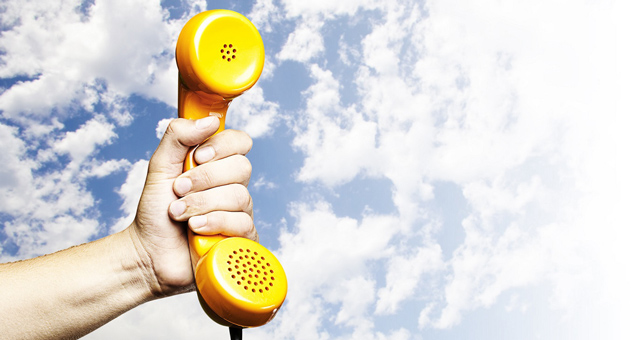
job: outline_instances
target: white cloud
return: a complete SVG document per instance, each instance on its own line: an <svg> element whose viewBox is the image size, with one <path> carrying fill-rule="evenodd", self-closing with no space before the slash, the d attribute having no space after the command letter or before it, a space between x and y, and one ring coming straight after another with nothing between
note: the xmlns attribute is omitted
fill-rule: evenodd
<svg viewBox="0 0 632 340"><path fill-rule="evenodd" d="M0 108L5 116L17 119L20 112L43 115L53 108L65 109L78 102L86 109L92 108L99 99L109 103L108 98L126 97L134 93L157 99L175 107L177 73L173 55L177 35L184 19L165 20L166 14L158 1L95 1L86 16L79 12L80 1L67 1L62 4L51 2L44 4L38 1L10 1L5 4L6 9L2 14L2 22L15 23L10 29L3 32L0 42L5 52L1 57L0 76L9 77L25 75L32 78L21 83L15 84L0 95ZM99 83L104 84L106 92L93 90ZM122 113L122 123L129 120L129 115Z"/></svg>
<svg viewBox="0 0 632 340"><path fill-rule="evenodd" d="M158 139L162 139L163 136L170 123L174 118L165 118L167 119L163 119L158 122L155 130L156 132L156 136Z"/></svg>
<svg viewBox="0 0 632 340"><path fill-rule="evenodd" d="M75 164L80 164L91 154L95 151L97 147L111 142L116 136L113 125L109 123L101 116L97 116L87 122L75 131L66 132L63 138L53 145L53 149L61 154L69 154Z"/></svg>
<svg viewBox="0 0 632 340"><path fill-rule="evenodd" d="M386 285L378 291L378 299L376 305L376 314L392 314L396 312L401 302L411 299L420 284L424 284L420 277L424 274L440 273L444 268L441 247L437 244L432 244L426 247L419 247L413 255L414 256L398 255L392 256L388 261L386 280Z"/></svg>
<svg viewBox="0 0 632 340"><path fill-rule="evenodd" d="M94 339L177 339L185 336L190 337L220 339L229 339L228 328L216 324L206 316L199 305L196 294L191 293L149 302L130 311L82 338L87 340ZM244 335L251 339L251 330L245 330Z"/></svg>
<svg viewBox="0 0 632 340"><path fill-rule="evenodd" d="M359 10L358 9L363 7L368 9L376 7L378 2L370 0L339 1L335 0L311 1L291 0L282 0L283 4L288 15L293 16L313 15L318 14L324 16L329 19L335 16L346 15L352 15Z"/></svg>
<svg viewBox="0 0 632 340"><path fill-rule="evenodd" d="M313 17L310 17L300 21L300 22L292 33L288 37L282 49L276 56L280 60L292 60L300 62L306 62L311 60L316 57L324 51L324 41L320 29L322 28L323 22Z"/></svg>
<svg viewBox="0 0 632 340"><path fill-rule="evenodd" d="M0 58L0 78L27 77L22 81L15 82L0 93L0 112L8 125L2 124L3 136L2 143L6 172L3 176L2 209L6 216L3 229L10 241L18 244L17 258L30 257L85 242L103 229L94 196L88 189L88 179L101 178L130 167L131 163L125 159L99 159L98 154L103 147L115 141L118 127L130 126L133 117L129 110L129 95L137 94L156 99L175 106L177 73L173 59L173 50L180 27L189 16L187 12L182 19L167 20L167 14L158 1L95 1L83 14L80 9L81 1L50 2L30 1L4 1L0 19L5 25L0 40L3 52ZM185 3L189 10L196 11L207 5L199 0ZM66 121L70 118L84 123L78 128L67 128ZM60 237L64 232L73 236Z"/></svg>
<svg viewBox="0 0 632 340"><path fill-rule="evenodd" d="M275 189L279 186L275 183L267 180L264 175L260 175L250 186L251 187L256 191L263 189L269 190L274 189Z"/></svg>
<svg viewBox="0 0 632 340"><path fill-rule="evenodd" d="M322 333L323 323L328 321L328 308L325 302L341 302L343 307L339 312L337 317L339 322L350 323L358 326L362 318L356 311L366 311L374 299L366 297L359 301L352 301L346 298L347 291L354 282L374 292L368 270L371 262L384 258L392 251L387 244L399 230L395 218L388 216L365 216L361 221L344 217L338 217L333 214L329 205L323 202L319 202L312 204L298 204L293 209L293 215L298 219L294 229L283 231L280 237L281 247L276 253L287 273L289 285L288 297L283 308L275 321L274 337L280 339L300 337L308 339L325 339L329 336Z"/></svg>
<svg viewBox="0 0 632 340"><path fill-rule="evenodd" d="M295 131L296 135L293 144L304 152L306 156L298 177L301 181L309 181L320 180L330 187L349 181L364 169L373 164L379 163L379 156L374 151L376 132L376 123L364 120L361 114L356 111L354 107L344 109L340 104L340 84L333 76L332 71L324 70L316 65L311 65L310 69L312 78L316 81L303 94L307 99L306 107L297 120Z"/></svg>
<svg viewBox="0 0 632 340"><path fill-rule="evenodd" d="M120 231L128 227L133 221L140 199L144 185L148 169L149 162L146 160L140 160L131 166L125 182L117 191L123 200L123 203L120 208L124 215L116 221L110 229L112 233Z"/></svg>
<svg viewBox="0 0 632 340"><path fill-rule="evenodd" d="M393 182L393 202L399 212L399 225L405 236L417 231L432 214L426 203L436 197L435 183L448 181L459 186L467 201L468 216L463 222L464 241L443 268L439 248L431 233L427 247L435 250L433 260L425 263L446 275L442 294L431 299L419 317L421 327L449 328L459 323L465 312L495 305L500 295L512 289L549 284L556 286L555 307L572 314L574 297L583 288L600 286L578 270L582 248L600 251L583 233L594 234L594 226L577 218L585 208L578 205L589 193L586 188L600 188L599 179L615 167L591 165L608 163L609 153L598 154L616 144L605 143L596 148L595 143L613 133L612 126L601 129L614 113L613 96L607 83L614 74L609 54L613 48L607 5L588 2L578 4L562 1L541 3L519 2L490 4L430 1L422 9L411 2L399 2L383 7L382 15L362 41L363 55L354 80L362 101L344 108L339 99L343 79L334 79L327 67L313 65L315 52L300 60L310 69L314 84L303 93L305 107L297 121L294 143L306 156L298 178L310 182L320 182L335 189L363 174L386 177ZM392 313L420 284L424 276L413 271L403 281L378 289L377 312ZM287 2L292 16L309 15L328 2L301 6ZM388 275L399 274L398 265L413 257L399 253L388 266ZM600 266L591 262L586 270L592 273ZM325 312L327 307L319 305L310 312ZM303 230L295 230L295 237L302 237ZM336 13L335 7L328 7L328 14ZM323 284L322 290L334 289Z"/></svg>
<svg viewBox="0 0 632 340"><path fill-rule="evenodd" d="M321 182L338 197L346 198L342 186L362 176L386 179L392 183L392 197L384 197L384 205L394 205L397 213L350 218L323 201L291 205L296 223L281 231L279 256L288 273L291 288L286 305L271 325L247 331L254 338L333 339L330 324L337 324L343 339L415 339L410 329L377 329L375 320L400 311L404 302L411 302L420 328L448 329L478 310L495 306L503 295L510 296L509 308L524 306L522 289L545 286L554 290L548 299L553 319L562 314L569 323L591 328L576 312L589 309L602 313L603 333L586 333L584 337L629 334L629 327L618 325L630 312L627 210L629 203L628 108L622 106L630 90L611 90L617 81L613 50L619 60L630 60L624 34L615 49L608 2L580 1L426 1L422 7L415 1L283 1L280 5L264 0L254 5L251 17L267 34L287 25L295 30L279 40L280 51L269 48L269 56L305 64L313 82L303 94L303 106L293 120L294 144L305 156L297 177L308 189ZM11 216L2 229L21 249L15 258L63 248L70 242L80 243L102 228L85 179L128 169L127 181L119 188L123 215L110 230L126 228L135 212L148 161L96 160L93 154L116 137L116 128L131 123L127 98L132 92L176 106L176 72L172 52L182 19L168 20L158 1L96 2L88 17L74 11L78 3L7 2L1 20L16 25L1 34L0 77L30 76L0 94L2 116L20 128L1 124L0 211ZM226 336L226 332L189 307L197 304L194 294L144 305L89 336L95 339L129 337L175 338L183 334ZM236 100L229 111L228 125L248 131L253 137L269 135L284 104L269 102L259 86ZM452 204L441 200L443 181L454 185L466 203L445 210L466 217L453 227L464 234L450 253L438 237L448 226L437 223L435 204ZM366 20L361 10L372 10L359 50L353 50L340 39L330 46L323 32ZM106 110L75 131L62 132L74 106L93 112L100 103ZM340 48L346 73L340 75L327 57L327 48ZM74 169L59 161L64 153L80 164ZM272 79L275 64L270 62L262 79ZM357 95L359 100L352 104L341 93ZM53 170L40 174L44 164L57 164ZM617 84L627 85L630 77L619 75ZM261 176L253 186L272 185ZM156 132L160 136L167 120L159 122ZM619 9L615 13L623 23L629 23ZM202 0L188 7L206 7Z"/></svg>
<svg viewBox="0 0 632 340"><path fill-rule="evenodd" d="M273 22L278 22L281 18L281 12L279 8L274 4L273 0L257 0L254 5L250 13L246 15L252 23L256 26L259 31L268 32L272 32L272 26Z"/></svg>
<svg viewBox="0 0 632 340"><path fill-rule="evenodd" d="M328 303L340 303L341 305L335 319L335 324L360 325L366 321L369 313L369 307L373 304L375 296L375 281L361 276L340 280L336 288L325 293Z"/></svg>
<svg viewBox="0 0 632 340"><path fill-rule="evenodd" d="M242 130L249 134L253 138L261 137L271 133L278 118L279 104L265 99L262 87L255 86L237 98L233 100L227 114L226 121L227 127Z"/></svg>

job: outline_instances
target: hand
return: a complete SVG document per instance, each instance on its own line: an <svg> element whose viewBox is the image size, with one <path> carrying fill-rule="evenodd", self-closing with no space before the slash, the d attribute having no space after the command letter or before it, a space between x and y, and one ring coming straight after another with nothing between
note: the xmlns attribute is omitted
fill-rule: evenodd
<svg viewBox="0 0 632 340"><path fill-rule="evenodd" d="M189 149L210 137L219 128L219 120L213 116L195 121L178 118L172 121L149 164L148 175L135 219L128 229L139 255L146 279L155 297L166 296L194 290L194 280L187 239L186 220L194 232L205 235L220 234L258 239L252 216L252 201L247 188L251 173L251 166L245 155L251 149L252 141L248 135L240 131L230 130L222 131L205 142L195 151L195 159L200 165L183 174L183 162Z"/></svg>

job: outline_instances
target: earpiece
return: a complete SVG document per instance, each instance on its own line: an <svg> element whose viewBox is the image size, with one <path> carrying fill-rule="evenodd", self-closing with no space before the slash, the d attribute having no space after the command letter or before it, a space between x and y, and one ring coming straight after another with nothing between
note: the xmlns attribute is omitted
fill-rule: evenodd
<svg viewBox="0 0 632 340"><path fill-rule="evenodd" d="M179 71L178 112L180 118L197 119L213 115L220 119L220 131L224 129L227 110L232 100L253 86L261 75L265 57L263 42L255 26L244 15L228 10L211 10L196 15L185 24L178 39L176 49L176 60ZM261 326L272 319L284 301L287 293L287 278L281 265L274 255L259 243L243 238L233 237L196 235L189 230L189 245L192 261L195 265L195 276L198 293L203 309L214 321L227 326L250 327ZM198 165L193 160L194 148L187 155L184 172Z"/></svg>

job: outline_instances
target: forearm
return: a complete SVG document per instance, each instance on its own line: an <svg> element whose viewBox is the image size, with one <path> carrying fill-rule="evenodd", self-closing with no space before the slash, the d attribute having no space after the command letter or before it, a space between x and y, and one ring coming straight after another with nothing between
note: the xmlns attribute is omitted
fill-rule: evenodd
<svg viewBox="0 0 632 340"><path fill-rule="evenodd" d="M145 277L147 272L142 265L147 263L139 257L134 241L127 229L102 239L34 259L0 265L0 334L6 339L72 339L79 338L120 315L126 311L153 298L152 290L148 283L152 279Z"/></svg>

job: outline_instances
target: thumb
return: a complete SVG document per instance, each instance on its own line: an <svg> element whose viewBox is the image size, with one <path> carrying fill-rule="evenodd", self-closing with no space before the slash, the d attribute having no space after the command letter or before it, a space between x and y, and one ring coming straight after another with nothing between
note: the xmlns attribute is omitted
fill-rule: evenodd
<svg viewBox="0 0 632 340"><path fill-rule="evenodd" d="M181 174L183 170L183 164L187 153L190 148L201 143L215 133L219 127L220 123L218 117L210 116L196 120L191 120L179 118L171 121L158 147L151 158L149 165L149 175L156 175L160 177L174 178Z"/></svg>

